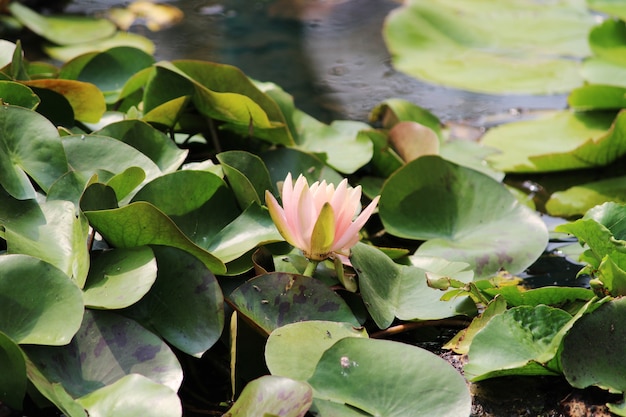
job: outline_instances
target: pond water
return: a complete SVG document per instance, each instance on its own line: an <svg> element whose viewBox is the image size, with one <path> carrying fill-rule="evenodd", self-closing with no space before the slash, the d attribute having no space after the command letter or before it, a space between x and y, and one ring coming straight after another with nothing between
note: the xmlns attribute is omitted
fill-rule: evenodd
<svg viewBox="0 0 626 417"><path fill-rule="evenodd" d="M404 98L430 110L444 121L453 121L470 119L482 124L488 115L508 113L513 109L527 110L559 108L565 107L565 96L498 96L479 94L437 86L416 80L394 70L382 36L382 29L386 15L401 4L396 0L221 0L171 0L167 2L181 9L185 15L184 20L176 26L153 33L140 24L131 29L155 41L157 59L169 60L185 58L206 60L235 65L255 79L277 83L293 96L298 107L325 122L337 119L366 120L370 110L383 100L393 97ZM111 7L125 6L129 3L118 0L75 0L66 7L66 12L94 14L103 13Z"/></svg>

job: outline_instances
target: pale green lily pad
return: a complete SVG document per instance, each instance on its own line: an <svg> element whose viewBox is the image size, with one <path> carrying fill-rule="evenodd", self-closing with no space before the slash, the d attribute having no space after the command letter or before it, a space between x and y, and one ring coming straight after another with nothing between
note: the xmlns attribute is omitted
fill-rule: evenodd
<svg viewBox="0 0 626 417"><path fill-rule="evenodd" d="M93 42L110 36L114 34L117 29L111 20L86 17L82 16L45 16L37 13L19 2L12 2L8 7L11 14L27 27L34 32L50 41L59 45L67 45Z"/></svg>
<svg viewBox="0 0 626 417"><path fill-rule="evenodd" d="M151 55L155 53L155 46L153 42L146 37L133 33L119 31L111 36L87 43L79 43L71 45L60 46L48 45L44 45L43 50L51 57L60 61L68 61L83 54L96 51L105 51L115 47L126 46L140 49Z"/></svg>
<svg viewBox="0 0 626 417"><path fill-rule="evenodd" d="M345 337L368 337L367 332L362 328L355 328L353 324L328 321L303 321L282 326L271 332L268 338L265 351L265 357L268 368L273 375L282 376L298 380L306 380L313 375L316 366L324 351L328 349L339 340Z"/></svg>
<svg viewBox="0 0 626 417"><path fill-rule="evenodd" d="M464 314L469 315L475 313L475 304L468 299L462 298L449 301L441 301L443 292L429 287L427 281L427 275L428 271L417 267L396 264L380 250L364 244L357 244L352 250L351 260L359 278L359 285L364 302L373 319L380 328L388 328L396 317L403 320L419 320L440 319ZM447 264L435 266L435 275L439 270L445 271ZM466 274L464 278L471 280L472 276Z"/></svg>
<svg viewBox="0 0 626 417"><path fill-rule="evenodd" d="M315 401L327 401L335 403L335 411L342 409L346 412L328 415L354 416L350 411L356 409L373 416L400 417L433 417L457 417L470 415L471 403L470 393L463 377L445 361L432 353L416 347L392 341L347 337L338 341L323 354L313 375L308 381L313 388Z"/></svg>
<svg viewBox="0 0 626 417"><path fill-rule="evenodd" d="M591 57L583 62L581 70L581 73L585 80L590 84L604 84L622 87L626 87L626 66L619 63L615 63L605 59L595 57Z"/></svg>
<svg viewBox="0 0 626 417"><path fill-rule="evenodd" d="M121 378L112 384L106 386L77 399L76 402L84 407L88 412L90 417L107 417L111 416L122 417L135 417L141 415L156 417L176 417L182 415L182 405L176 392L164 385L154 382L142 375L136 374L130 374Z"/></svg>
<svg viewBox="0 0 626 417"><path fill-rule="evenodd" d="M623 20L626 20L626 4L618 0L587 0L587 4L591 9L615 16Z"/></svg>
<svg viewBox="0 0 626 417"><path fill-rule="evenodd" d="M474 337L468 353L469 362L464 367L465 374L472 382L492 377L508 375L557 375L559 370L548 366L547 362L551 360L557 352L558 344L554 342L561 330L572 319L571 315L562 310L542 305L534 307L528 306L515 307L493 317Z"/></svg>
<svg viewBox="0 0 626 417"><path fill-rule="evenodd" d="M4 151L0 153L0 183L5 190L14 197L20 199L34 198L35 190L28 177L33 179L44 191L48 190L54 182L68 170L67 160L56 127L48 120L36 112L20 107L2 105L0 109L0 145Z"/></svg>
<svg viewBox="0 0 626 417"><path fill-rule="evenodd" d="M83 213L76 214L76 208L72 202L60 200L49 201L38 204L35 200L15 200L0 192L0 202L3 207L0 211L0 221L3 225L5 230L4 237L7 243L7 252L17 254L26 254L43 260L55 266L74 280L76 285L82 288L86 279L89 268L89 259L88 248L86 244L89 231L89 225Z"/></svg>
<svg viewBox="0 0 626 417"><path fill-rule="evenodd" d="M573 0L548 4L510 0L494 2L489 0L464 1L442 0L413 0L389 14L383 31L387 45L392 54L394 66L407 74L432 82L471 91L501 94L551 94L568 91L583 84L579 72L579 63L571 57L582 58L590 54L586 36L594 21L587 11L585 1Z"/></svg>
<svg viewBox="0 0 626 417"><path fill-rule="evenodd" d="M626 177L616 177L599 181L578 185L552 194L546 204L546 210L551 216L567 218L582 215L595 206L611 201L618 203L626 203Z"/></svg>
<svg viewBox="0 0 626 417"><path fill-rule="evenodd" d="M96 308L107 309L117 309L127 307L138 301L149 291L157 277L157 267L153 252L149 247L136 247L138 248L115 249L98 254L92 262L84 289L84 295L85 305Z"/></svg>
<svg viewBox="0 0 626 417"><path fill-rule="evenodd" d="M229 411L225 413L222 417L256 417L260 416L275 417L304 417L312 402L312 389L306 382L298 381L278 376L266 375L248 383L238 399Z"/></svg>
<svg viewBox="0 0 626 417"><path fill-rule="evenodd" d="M488 162L496 169L507 172L525 173L530 172L546 172L603 166L608 164L626 153L626 141L622 139L626 128L626 112L619 113L617 117L610 113L576 113L569 111L559 111L536 120L514 122L491 129L483 136L481 144L497 149L500 153L487 157Z"/></svg>
<svg viewBox="0 0 626 417"><path fill-rule="evenodd" d="M521 272L535 261L545 249L548 241L547 227L536 214L518 201L502 184L479 172L459 166L435 156L424 156L406 165L397 171L388 179L383 188L379 205L379 214L387 232L400 237L426 241L418 249L416 254L443 258L452 261L467 262L474 270L476 279L489 276L502 269L515 273Z"/></svg>
<svg viewBox="0 0 626 417"><path fill-rule="evenodd" d="M83 314L83 303L81 291L63 272L51 265L38 259L24 255L2 255L0 259L0 324L0 330L16 342L22 344L64 345L68 343L79 329Z"/></svg>

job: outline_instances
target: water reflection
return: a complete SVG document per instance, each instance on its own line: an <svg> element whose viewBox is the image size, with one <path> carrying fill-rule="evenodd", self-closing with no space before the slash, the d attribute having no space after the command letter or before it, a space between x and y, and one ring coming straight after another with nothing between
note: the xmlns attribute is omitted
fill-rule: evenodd
<svg viewBox="0 0 626 417"><path fill-rule="evenodd" d="M272 0L262 1L240 0L170 0L169 3L182 9L185 14L183 23L160 32L150 32L145 27L135 26L132 30L151 38L157 45L156 58L167 60L185 58L215 61L235 65L253 78L277 83L294 96L297 106L323 120L343 119L366 120L368 112L382 100L392 97L404 98L429 109L444 120L476 119L487 114L505 113L511 108L534 109L565 107L565 96L492 96L435 86L415 80L393 70L381 33L385 16L400 3L389 0ZM92 14L100 13L113 6L120 6L120 0L76 0L67 7L66 11Z"/></svg>

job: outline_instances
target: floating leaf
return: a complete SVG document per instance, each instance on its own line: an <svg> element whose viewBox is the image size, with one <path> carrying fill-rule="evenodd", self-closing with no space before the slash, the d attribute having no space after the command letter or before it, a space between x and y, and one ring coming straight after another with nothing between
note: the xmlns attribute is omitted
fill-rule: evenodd
<svg viewBox="0 0 626 417"><path fill-rule="evenodd" d="M24 356L18 345L7 335L0 331L0 368L2 371L0 374L0 403L5 404L14 409L20 410L22 407L27 385L26 368ZM2 278L0 278L0 286L1 282Z"/></svg>
<svg viewBox="0 0 626 417"><path fill-rule="evenodd" d="M73 110L75 119L81 121L94 123L99 121L106 109L103 93L94 85L86 82L72 80L52 79L42 79L36 80L24 81L24 84L30 87L51 90L63 96L70 104Z"/></svg>
<svg viewBox="0 0 626 417"><path fill-rule="evenodd" d="M266 344L265 357L268 368L273 375L283 376L299 380L306 380L313 375L316 366L323 353L339 340L345 337L368 337L366 331L362 328L355 328L352 324L327 321L304 321L289 324L277 328L270 334Z"/></svg>
<svg viewBox="0 0 626 417"><path fill-rule="evenodd" d="M86 310L83 322L78 332L69 344L64 346L28 346L24 348L27 356L38 370L52 383L61 383L64 389L75 399L86 395L111 384L130 374L140 374L177 392L182 382L182 370L175 355L165 343L155 335L140 326L133 320L108 311Z"/></svg>
<svg viewBox="0 0 626 417"><path fill-rule="evenodd" d="M4 206L4 210L0 210L0 221L4 224L7 252L15 254L26 254L43 260L55 266L72 278L79 287L83 287L89 268L89 257L87 243L89 228L88 222L82 213L76 214L76 208L72 202L59 200L43 202L39 204L33 200L14 200L10 197L0 194L0 201Z"/></svg>
<svg viewBox="0 0 626 417"><path fill-rule="evenodd" d="M45 191L49 189L53 182L63 175L68 169L67 161L56 127L45 118L33 111L19 107L2 105L0 109L0 147L4 149L0 154L0 183L5 190L14 197L20 199L34 198L35 194L34 188L29 181L28 175Z"/></svg>
<svg viewBox="0 0 626 417"><path fill-rule="evenodd" d="M412 346L392 341L347 337L338 341L323 354L312 377L308 381L314 389L314 411L318 402L331 402L336 404L336 409L345 411L333 415L352 416L349 410L358 410L367 415L393 417L445 416L454 417L470 415L471 403L470 393L462 376L444 360L425 350Z"/></svg>
<svg viewBox="0 0 626 417"><path fill-rule="evenodd" d="M180 401L175 391L161 384L155 382L141 375L135 374L130 374L121 378L112 384L106 386L77 399L76 402L84 407L88 412L90 417L105 417L114 415L118 417L134 417L140 415L149 415L153 417L176 417L182 415L182 407Z"/></svg>
<svg viewBox="0 0 626 417"><path fill-rule="evenodd" d="M29 88L21 83L10 81L0 81L0 95L3 104L8 104L23 107L34 111L41 101L34 92Z"/></svg>
<svg viewBox="0 0 626 417"><path fill-rule="evenodd" d="M149 291L157 276L157 267L153 252L147 247L136 247L138 248L116 249L110 250L97 255L92 262L86 284L83 290L85 304L90 307L109 309L117 309L127 307L138 301Z"/></svg>
<svg viewBox="0 0 626 417"><path fill-rule="evenodd" d="M81 291L63 272L51 265L38 259L24 255L1 255L0 261L0 331L16 342L22 344L65 345L70 341L79 328L83 313L83 303Z"/></svg>
<svg viewBox="0 0 626 417"><path fill-rule="evenodd" d="M463 367L466 375L472 382L492 377L508 375L558 375L558 370L544 365L556 355L558 345L554 340L563 327L572 319L571 315L562 310L542 305L536 307L526 306L515 307L493 317L474 337L468 353L469 363Z"/></svg>
<svg viewBox="0 0 626 417"><path fill-rule="evenodd" d="M507 172L547 172L601 166L607 165L626 153L626 141L622 140L626 129L626 112L620 112L616 117L611 113L576 113L568 111L559 111L539 119L506 124L489 130L483 137L481 144L497 149L501 152L490 156L486 159L496 169Z"/></svg>
<svg viewBox="0 0 626 417"><path fill-rule="evenodd" d="M379 213L385 227L390 234L404 238L426 240L415 253L468 263L475 272L475 279L492 275L502 268L514 273L521 272L536 260L546 247L548 235L545 225L534 212L517 202L514 196L500 183L485 175L470 169L453 164L435 156L424 156L408 164L394 173L386 182L381 194Z"/></svg>
<svg viewBox="0 0 626 417"><path fill-rule="evenodd" d="M551 94L568 91L583 84L578 72L579 63L571 57L581 58L590 54L586 36L594 22L583 1L567 1L544 4L511 0L494 3L489 0L458 2L446 0L430 1L413 0L391 12L386 21L384 32L386 43L392 54L394 67L408 74L428 81L466 90L490 93L541 94Z"/></svg>
<svg viewBox="0 0 626 417"><path fill-rule="evenodd" d="M145 37L134 33L117 31L114 35L87 43L82 43L71 45L62 46L44 45L43 50L51 57L60 61L68 61L86 53L90 53L96 51L104 51L116 47L124 46L136 48L142 50L148 54L152 55L155 50L155 46L152 41Z"/></svg>
<svg viewBox="0 0 626 417"><path fill-rule="evenodd" d="M307 383L277 376L266 375L248 383L231 409L222 416L225 417L255 417L259 416L294 417L302 417L306 414L312 403L312 389Z"/></svg>
<svg viewBox="0 0 626 417"><path fill-rule="evenodd" d="M309 277L284 273L272 273L256 277L248 281L233 291L229 297L231 302L240 314L268 334L278 327L291 323L308 320L325 320L349 323L356 327L360 326L350 309L340 297L319 280Z"/></svg>
<svg viewBox="0 0 626 417"><path fill-rule="evenodd" d="M610 201L618 203L626 203L626 177L617 177L574 186L563 191L559 191L552 194L546 204L546 209L549 214L556 217L569 218L585 214L589 210L594 207Z"/></svg>
<svg viewBox="0 0 626 417"><path fill-rule="evenodd" d="M177 249L159 246L153 248L157 260L158 272L156 281L149 292L138 303L127 309L127 313L148 327L152 328L171 344L187 354L199 357L207 350L216 343L220 336L224 325L224 302L221 289L214 275L196 258Z"/></svg>
<svg viewBox="0 0 626 417"><path fill-rule="evenodd" d="M151 204L142 201L132 203L122 208L97 211L84 212L90 222L112 246L123 248L129 248L147 245L162 245L176 247L185 251L197 257L215 274L221 274L227 271L222 262L210 253L195 244L185 236L169 217Z"/></svg>
<svg viewBox="0 0 626 417"><path fill-rule="evenodd" d="M45 16L37 13L19 2L9 4L8 8L12 15L32 31L52 42L61 45L67 45L81 43L88 43L105 38L114 34L116 30L115 25L110 21L106 19L100 19L81 16Z"/></svg>
<svg viewBox="0 0 626 417"><path fill-rule="evenodd" d="M462 314L473 314L475 310L474 303L464 298L448 301L441 301L442 293L436 289L430 288L427 281L426 270L412 266L398 265L380 250L364 244L358 244L352 248L351 260L357 272L362 296L368 310L379 328L388 328L396 317L405 320L417 320L440 319Z"/></svg>
<svg viewBox="0 0 626 417"><path fill-rule="evenodd" d="M217 157L241 208L246 209L253 201L261 205L264 201L265 190L269 190L273 189L267 169L261 159L257 155L242 151L229 151L218 154Z"/></svg>
<svg viewBox="0 0 626 417"><path fill-rule="evenodd" d="M626 313L626 298L620 298L609 301L591 313L580 318L564 339L561 360L564 375L569 383L576 388L585 388L593 385L619 392L626 392L626 367L623 358L626 353L626 346L623 342L626 337L626 328L622 319Z"/></svg>

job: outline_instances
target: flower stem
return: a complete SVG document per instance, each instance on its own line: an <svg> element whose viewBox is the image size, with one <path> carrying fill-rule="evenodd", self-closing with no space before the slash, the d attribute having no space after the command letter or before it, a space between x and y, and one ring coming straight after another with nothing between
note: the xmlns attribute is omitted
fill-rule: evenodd
<svg viewBox="0 0 626 417"><path fill-rule="evenodd" d="M304 273L303 271L303 275L312 277L314 272L315 271L317 266L319 263L319 261L317 261L309 260L309 262L306 267Z"/></svg>

